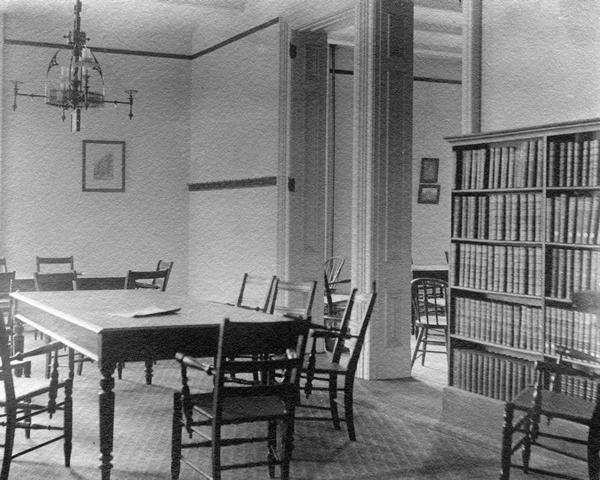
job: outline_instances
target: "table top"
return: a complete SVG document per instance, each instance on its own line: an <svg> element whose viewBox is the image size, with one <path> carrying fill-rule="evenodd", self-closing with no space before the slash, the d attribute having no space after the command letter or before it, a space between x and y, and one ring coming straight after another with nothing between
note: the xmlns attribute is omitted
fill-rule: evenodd
<svg viewBox="0 0 600 480"><path fill-rule="evenodd" d="M205 300L197 300L156 290L89 290L85 291L46 292L15 292L10 295L16 300L16 314L19 319L95 360L105 359L132 360L144 358L144 351L151 351L154 359L172 358L175 352L184 347L201 354L213 351L218 332L218 326L225 317L234 322L268 322L281 321L284 317ZM132 317L133 313L149 307L154 307L167 310L180 307L178 313L145 317Z"/></svg>
<svg viewBox="0 0 600 480"><path fill-rule="evenodd" d="M279 316L272 315L205 300L194 300L188 297L152 290L137 290L104 290L49 292L15 292L10 295L16 299L71 322L95 333L103 333L108 331L164 327L185 326L204 324L217 325L225 318L235 321L269 321L282 320ZM155 307L166 310L181 308L179 312L173 314L142 317L133 317L133 313L149 307Z"/></svg>

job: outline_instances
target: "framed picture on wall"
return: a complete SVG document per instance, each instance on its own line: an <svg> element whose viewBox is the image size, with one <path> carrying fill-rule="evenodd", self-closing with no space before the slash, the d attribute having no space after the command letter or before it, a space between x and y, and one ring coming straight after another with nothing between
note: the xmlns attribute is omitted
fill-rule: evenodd
<svg viewBox="0 0 600 480"><path fill-rule="evenodd" d="M440 185L421 184L419 185L418 198L418 203L433 204L439 204L440 189Z"/></svg>
<svg viewBox="0 0 600 480"><path fill-rule="evenodd" d="M422 158L421 164L420 179L420 183L437 183L438 179L439 158Z"/></svg>
<svg viewBox="0 0 600 480"><path fill-rule="evenodd" d="M83 140L82 186L83 192L125 192L125 141Z"/></svg>

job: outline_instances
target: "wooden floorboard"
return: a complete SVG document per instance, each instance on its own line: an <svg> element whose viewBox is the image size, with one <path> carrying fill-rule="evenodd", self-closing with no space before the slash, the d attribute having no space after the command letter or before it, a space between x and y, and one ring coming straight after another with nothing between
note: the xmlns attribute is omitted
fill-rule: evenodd
<svg viewBox="0 0 600 480"><path fill-rule="evenodd" d="M293 480L331 479L362 480L431 480L496 479L499 473L499 445L494 439L470 433L468 423L470 418L469 405L465 405L463 418L452 424L443 419L441 374L432 375L429 382L421 375L434 366L427 361L425 369L416 369L414 379L382 381L357 381L355 403L357 442L349 442L345 429L337 432L329 422L298 422L291 476ZM127 363L123 380L116 380L116 424L113 478L121 480L170 478L170 428L173 391L179 384L179 370L175 362L158 362L153 386L145 385L142 363ZM21 479L95 480L99 478L98 463L98 436L97 399L99 374L95 364L85 364L83 375L75 378L75 419L72 463L69 469L62 464L62 448L56 444L14 460L10 478ZM265 467L227 472L223 479L269 479ZM584 472L583 466L576 462L539 456L534 459L540 465L557 465L568 471ZM255 458L265 453L261 445L234 449L224 456L228 459ZM549 477L515 471L510 478L535 480ZM199 479L198 474L183 467L180 479L184 480ZM311 399L321 404L325 402L323 394L314 394ZM19 431L18 444L23 447L29 443ZM31 437L42 438L45 432L34 431ZM208 466L208 454L197 454ZM208 388L209 384L204 378L199 387Z"/></svg>

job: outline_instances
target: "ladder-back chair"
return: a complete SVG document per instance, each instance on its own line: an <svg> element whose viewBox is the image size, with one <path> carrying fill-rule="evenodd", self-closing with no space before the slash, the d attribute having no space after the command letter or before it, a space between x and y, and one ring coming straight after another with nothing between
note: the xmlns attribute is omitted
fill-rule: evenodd
<svg viewBox="0 0 600 480"><path fill-rule="evenodd" d="M205 477L220 480L222 470L262 466L268 466L269 476L274 477L276 465L281 466L281 480L288 480L293 441L295 408L299 397L299 380L309 328L309 320L299 319L267 322L235 323L225 319L220 326L216 361L214 365L204 363L199 359L179 353L175 357L181 364L182 390L174 394L171 479L178 480L181 462L191 466ZM239 461L223 465L221 451L224 447L235 446L255 442L267 442L266 459L255 461ZM188 370L199 370L214 376L213 391L206 393L191 393L188 377ZM206 447L212 450L211 475L202 472L186 455L182 455L182 449L196 449ZM247 433L241 436L239 424L266 423L265 435ZM231 379L237 376L253 376L260 373L262 381L258 383L249 383L243 386ZM236 430L226 437L223 433L225 425L237 425ZM182 442L182 434L190 439ZM279 437L276 431L282 426Z"/></svg>

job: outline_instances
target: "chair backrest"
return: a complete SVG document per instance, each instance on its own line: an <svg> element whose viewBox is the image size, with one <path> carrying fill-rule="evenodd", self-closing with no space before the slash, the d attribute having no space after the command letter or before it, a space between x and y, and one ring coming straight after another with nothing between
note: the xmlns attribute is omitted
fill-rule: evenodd
<svg viewBox="0 0 600 480"><path fill-rule="evenodd" d="M412 313L416 321L433 325L443 325L447 323L448 301L447 290L448 292L448 284L443 280L431 278L418 278L411 281Z"/></svg>
<svg viewBox="0 0 600 480"><path fill-rule="evenodd" d="M333 256L324 261L323 265L325 274L329 283L335 282L338 278L342 268L345 262L345 258L342 256Z"/></svg>
<svg viewBox="0 0 600 480"><path fill-rule="evenodd" d="M125 288L125 277L95 277L77 276L75 280L75 290L119 290Z"/></svg>
<svg viewBox="0 0 600 480"><path fill-rule="evenodd" d="M169 275L169 271L167 270L138 271L129 270L127 274L125 285L125 289L134 289L139 288L136 282L140 280L150 280L153 282L156 280L162 280L162 285L160 288L161 291L165 291L167 283L166 280Z"/></svg>
<svg viewBox="0 0 600 480"><path fill-rule="evenodd" d="M75 272L71 271L72 272L56 273L43 273L35 272L34 275L35 286L37 291L66 291L73 290L76 276Z"/></svg>
<svg viewBox="0 0 600 480"><path fill-rule="evenodd" d="M18 292L16 291L27 292L36 291L36 287L34 278L16 278L11 281L10 292Z"/></svg>
<svg viewBox="0 0 600 480"><path fill-rule="evenodd" d="M152 284L161 288L165 292L167 285L174 262L160 259L162 260L158 260L156 271L167 270L167 274L164 279L159 277L157 277L152 280Z"/></svg>
<svg viewBox="0 0 600 480"><path fill-rule="evenodd" d="M74 270L74 256L60 257L44 257L36 256L36 271L41 272L43 270L48 273L62 272L69 271L69 272Z"/></svg>
<svg viewBox="0 0 600 480"><path fill-rule="evenodd" d="M7 329L7 319L4 318L3 312L0 312L0 340L0 380L3 384L5 399L5 409L12 408L16 408L13 374L10 359L11 354L10 335Z"/></svg>
<svg viewBox="0 0 600 480"><path fill-rule="evenodd" d="M353 300L345 327L342 322L341 330L344 330L351 337L335 348L339 349L335 358L336 352L334 348L334 356L331 360L336 363L339 362L343 346L347 347L349 357L347 367L347 378L354 378L365 337L372 315L377 295L375 292L369 293L358 293L353 290Z"/></svg>
<svg viewBox="0 0 600 480"><path fill-rule="evenodd" d="M215 378L215 399L213 404L217 410L227 396L282 396L291 407L297 402L300 375L303 363L310 323L309 319L300 319L266 322L231 322L226 318L220 326ZM238 374L259 374L264 381L259 384L241 386L237 383L226 383ZM248 357L260 360L247 360Z"/></svg>
<svg viewBox="0 0 600 480"><path fill-rule="evenodd" d="M8 271L7 267L6 258L4 257L0 257L0 273L3 273Z"/></svg>
<svg viewBox="0 0 600 480"><path fill-rule="evenodd" d="M267 277L244 273L237 301L235 306L266 312L270 310L278 280L276 276Z"/></svg>
<svg viewBox="0 0 600 480"><path fill-rule="evenodd" d="M14 271L10 272L0 272L0 300L7 300L11 291L11 285L15 278L15 272Z"/></svg>
<svg viewBox="0 0 600 480"><path fill-rule="evenodd" d="M278 280L276 284L275 292L273 297L271 313L296 317L301 318L310 318L316 289L316 281L300 282L293 282Z"/></svg>

